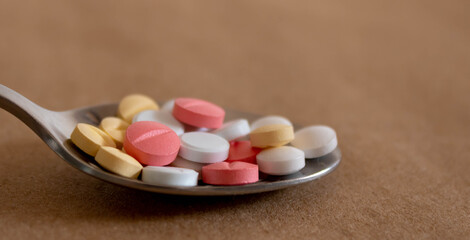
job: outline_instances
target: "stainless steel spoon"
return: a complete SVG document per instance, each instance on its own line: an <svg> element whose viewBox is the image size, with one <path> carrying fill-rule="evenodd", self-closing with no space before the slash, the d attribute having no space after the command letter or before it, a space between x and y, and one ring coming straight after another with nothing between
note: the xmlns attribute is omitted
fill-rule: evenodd
<svg viewBox="0 0 470 240"><path fill-rule="evenodd" d="M104 117L116 115L117 104L106 104L59 112L49 110L41 107L11 89L0 84L0 107L14 115L29 127L54 151L63 159L74 167L96 178L118 185L141 190L159 193L181 195L196 195L205 196L249 194L270 191L284 188L317 179L333 171L341 161L341 153L339 148L324 157L306 160L306 165L301 171L294 174L283 176L274 176L260 175L260 182L239 186L223 186L201 185L194 187L184 187L177 188L161 187L147 184L139 180L128 179L111 173L100 167L93 158L85 154L73 145L69 139L72 132L77 123L89 123L97 126ZM226 120L245 118L251 121L261 116L257 115L230 110L226 110Z"/></svg>

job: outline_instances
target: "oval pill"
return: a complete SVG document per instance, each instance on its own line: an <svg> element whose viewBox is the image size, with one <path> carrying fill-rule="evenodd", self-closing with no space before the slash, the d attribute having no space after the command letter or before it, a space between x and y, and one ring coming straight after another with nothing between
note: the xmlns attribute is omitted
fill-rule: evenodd
<svg viewBox="0 0 470 240"><path fill-rule="evenodd" d="M126 136L124 142L124 148L127 153L137 159L142 164L154 166L162 166L170 164L176 157L180 146L180 141L175 132L168 127L160 123L149 121L142 121L131 124L127 129Z"/></svg>
<svg viewBox="0 0 470 240"><path fill-rule="evenodd" d="M230 144L229 155L226 161L227 162L241 161L244 162L256 164L256 155L263 149L252 147L251 142L249 141L231 141Z"/></svg>
<svg viewBox="0 0 470 240"><path fill-rule="evenodd" d="M118 148L122 148L122 145L125 137L127 126L128 128L129 124L123 120L119 118L115 117L105 117L101 122L99 128L108 134L113 139L116 144L117 149Z"/></svg>
<svg viewBox="0 0 470 240"><path fill-rule="evenodd" d="M228 156L229 149L229 145L228 141L221 137L214 134L203 132L190 132L181 135L181 146L180 150L179 155L185 159L188 160L201 163L211 163L220 162L226 160Z"/></svg>
<svg viewBox="0 0 470 240"><path fill-rule="evenodd" d="M142 171L142 181L154 185L168 187L187 187L196 186L198 181L198 172L190 169L171 167L145 166Z"/></svg>
<svg viewBox="0 0 470 240"><path fill-rule="evenodd" d="M291 122L286 118L281 116L273 115L268 116L262 117L252 122L251 126L251 130L254 130L260 127L268 125L277 124L282 124L286 125L293 126Z"/></svg>
<svg viewBox="0 0 470 240"><path fill-rule="evenodd" d="M134 116L133 120L134 124L135 122L144 121L152 121L160 123L165 125L171 128L178 136L184 133L184 125L175 119L171 113L171 112L159 110L160 111L154 110L147 110L139 113Z"/></svg>
<svg viewBox="0 0 470 240"><path fill-rule="evenodd" d="M126 96L122 99L118 107L118 116L130 124L135 114L145 110L158 110L159 108L158 104L151 98L145 95L139 94L134 94Z"/></svg>
<svg viewBox="0 0 470 240"><path fill-rule="evenodd" d="M172 113L175 118L180 121L187 124L198 127L203 128L219 128L223 123L225 115L225 111L220 107L210 102L198 99L190 98L177 98L174 103L174 107Z"/></svg>
<svg viewBox="0 0 470 240"><path fill-rule="evenodd" d="M249 134L251 130L248 121L245 119L237 119L223 124L221 127L211 132L226 139L227 141L231 141L245 136Z"/></svg>
<svg viewBox="0 0 470 240"><path fill-rule="evenodd" d="M295 139L291 142L292 146L296 147L304 151L306 158L315 158L320 157L332 152L336 148L338 144L336 133L331 127L320 125L316 125L303 128L295 132Z"/></svg>
<svg viewBox="0 0 470 240"><path fill-rule="evenodd" d="M101 166L109 171L121 176L135 179L139 176L142 169L142 165L135 159L131 156L114 147L108 147L104 146L99 149L95 157L96 162Z"/></svg>
<svg viewBox="0 0 470 240"><path fill-rule="evenodd" d="M260 127L254 130L249 134L251 143L253 147L257 147L261 148L282 146L292 141L294 137L293 127L289 125L279 124L271 124L273 125L268 125Z"/></svg>
<svg viewBox="0 0 470 240"><path fill-rule="evenodd" d="M272 175L285 175L294 173L302 169L305 165L305 155L303 151L299 149L293 147L287 146L283 146L279 147L266 149L260 152L257 156L257 163L261 172Z"/></svg>
<svg viewBox="0 0 470 240"><path fill-rule="evenodd" d="M259 178L258 166L254 164L243 162L234 162L230 163L226 162L219 162L202 167L202 178L203 182L208 184L215 185L240 185L252 183L257 182Z"/></svg>
<svg viewBox="0 0 470 240"><path fill-rule="evenodd" d="M98 151L101 146L105 146L116 147L116 145L112 138L107 134L98 128L89 124L83 123L78 123L73 131L71 135L71 140L76 146L89 155L94 156L96 155Z"/></svg>

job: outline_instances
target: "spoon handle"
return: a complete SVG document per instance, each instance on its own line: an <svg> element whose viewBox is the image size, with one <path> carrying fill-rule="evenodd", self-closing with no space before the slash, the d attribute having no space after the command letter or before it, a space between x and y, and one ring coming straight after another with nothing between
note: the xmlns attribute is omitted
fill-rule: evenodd
<svg viewBox="0 0 470 240"><path fill-rule="evenodd" d="M13 90L1 84L0 85L0 107L9 112L25 123L29 127L39 136L42 138L46 136L50 136L50 134L44 127L50 112L52 112L41 107L20 94Z"/></svg>

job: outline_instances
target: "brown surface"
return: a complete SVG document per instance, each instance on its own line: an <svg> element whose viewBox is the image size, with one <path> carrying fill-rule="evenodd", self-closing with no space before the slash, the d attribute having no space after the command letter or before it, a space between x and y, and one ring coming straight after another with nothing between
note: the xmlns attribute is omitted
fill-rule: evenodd
<svg viewBox="0 0 470 240"><path fill-rule="evenodd" d="M0 236L7 239L36 237L48 239L117 238L139 239L184 238L252 239L321 238L411 238L461 239L470 236L470 95L470 1L445 1L441 3L402 1L326 1L322 3L309 1L214 1L177 3L173 1L155 3L148 1L0 1L0 81L46 107L59 110L117 100L128 93L141 92L162 100L177 96L194 96L210 100L234 109L265 114L282 114L301 124L327 123L337 130L344 157L342 164L334 173L318 181L267 194L220 198L195 198L164 196L117 187L87 176L66 164L19 121L4 111L0 111Z"/></svg>

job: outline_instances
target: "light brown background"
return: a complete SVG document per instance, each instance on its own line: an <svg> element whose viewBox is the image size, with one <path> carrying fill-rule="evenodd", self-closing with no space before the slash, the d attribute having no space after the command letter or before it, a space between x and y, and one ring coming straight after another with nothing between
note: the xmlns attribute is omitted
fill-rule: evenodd
<svg viewBox="0 0 470 240"><path fill-rule="evenodd" d="M5 111L0 111L0 238L11 239L18 238L71 239L96 238L159 239L166 238L222 239L353 238L402 238L467 239L470 233L470 96L470 8L469 1L204 1L58 1L0 1L0 82L16 90L48 109L61 110L119 100L124 95L136 92L148 94L161 100L179 96L200 97L234 109L263 114L282 114L301 124L329 124L337 130L344 160L337 170L323 179L281 191L256 195L216 198L196 198L167 196L136 191L108 184L87 176L66 164L23 124Z"/></svg>

